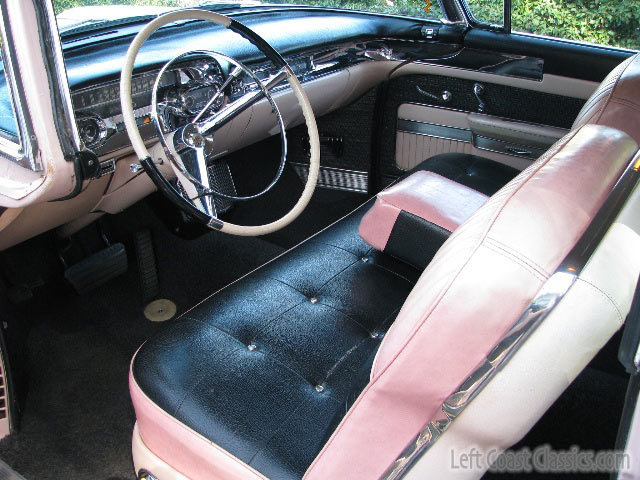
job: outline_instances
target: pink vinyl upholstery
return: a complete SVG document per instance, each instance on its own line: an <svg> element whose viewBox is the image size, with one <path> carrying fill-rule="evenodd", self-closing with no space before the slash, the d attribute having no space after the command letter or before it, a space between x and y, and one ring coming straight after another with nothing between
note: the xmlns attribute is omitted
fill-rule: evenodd
<svg viewBox="0 0 640 480"><path fill-rule="evenodd" d="M157 456L190 478L205 478L213 480L225 480L236 479L257 480L266 478L226 451L192 430L174 418L155 404L140 388L130 373L129 380L130 393L136 414L138 429L144 443ZM176 438L183 445L183 449L174 448Z"/></svg>
<svg viewBox="0 0 640 480"><path fill-rule="evenodd" d="M622 132L606 127L588 125L567 135L544 155L496 194L448 239L416 284L382 343L371 373L371 380L307 471L305 479L345 478L354 479L379 478L423 427L438 416L442 403L474 370L517 318L584 231L637 149L636 143Z"/></svg>
<svg viewBox="0 0 640 480"><path fill-rule="evenodd" d="M359 229L360 236L370 245L380 251L384 251L399 214L403 211L410 213L452 232L488 200L487 196L470 188L432 172L424 171L419 171L378 194L375 204L362 219Z"/></svg>
<svg viewBox="0 0 640 480"><path fill-rule="evenodd" d="M586 124L595 124L609 126L620 130L628 134L638 142L640 142L640 54L636 54L620 64L609 74L585 104L573 124L572 131Z"/></svg>

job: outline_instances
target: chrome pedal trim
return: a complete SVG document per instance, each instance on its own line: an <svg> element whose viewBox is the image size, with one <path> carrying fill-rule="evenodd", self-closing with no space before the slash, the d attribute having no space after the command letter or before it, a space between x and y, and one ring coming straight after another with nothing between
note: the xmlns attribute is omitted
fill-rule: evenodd
<svg viewBox="0 0 640 480"><path fill-rule="evenodd" d="M322 188L363 193L368 193L368 172L343 169L321 166L319 173L317 186ZM309 165L297 163L290 163L294 170L303 182L306 182L309 171Z"/></svg>

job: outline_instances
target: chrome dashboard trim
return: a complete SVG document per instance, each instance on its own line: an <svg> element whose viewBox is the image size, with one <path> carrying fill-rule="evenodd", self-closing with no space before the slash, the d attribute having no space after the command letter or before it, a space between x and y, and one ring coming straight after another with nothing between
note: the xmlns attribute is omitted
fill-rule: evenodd
<svg viewBox="0 0 640 480"><path fill-rule="evenodd" d="M537 328L569 290L596 249L638 182L640 166L640 153L636 153L628 166L613 188L585 231L554 273L545 283L518 319L489 353L482 364L453 392L442 405L437 417L430 421L401 453L382 476L380 480L395 480L401 478L418 459L432 446L464 409L482 390L493 377L518 350L531 333Z"/></svg>

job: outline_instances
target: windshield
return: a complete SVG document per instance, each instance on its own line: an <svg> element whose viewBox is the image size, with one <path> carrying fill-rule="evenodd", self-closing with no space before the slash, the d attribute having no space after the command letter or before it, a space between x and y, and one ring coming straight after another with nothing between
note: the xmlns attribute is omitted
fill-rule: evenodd
<svg viewBox="0 0 640 480"><path fill-rule="evenodd" d="M70 31L79 28L90 28L115 23L119 23L123 20L141 18L158 15L177 8L204 7L219 11L270 4L287 5L299 5L338 8L438 19L444 16L437 0L275 0L222 0L214 1L192 0L55 0L55 6L60 32Z"/></svg>

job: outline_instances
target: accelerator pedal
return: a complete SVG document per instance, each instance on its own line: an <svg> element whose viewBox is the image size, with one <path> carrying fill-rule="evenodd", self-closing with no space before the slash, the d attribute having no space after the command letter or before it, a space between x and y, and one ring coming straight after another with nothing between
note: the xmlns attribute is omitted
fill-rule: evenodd
<svg viewBox="0 0 640 480"><path fill-rule="evenodd" d="M143 303L145 304L157 298L159 294L159 281L155 255L151 233L149 229L145 229L139 231L134 234L134 238L142 296Z"/></svg>
<svg viewBox="0 0 640 480"><path fill-rule="evenodd" d="M64 273L64 277L74 288L80 294L84 294L102 285L108 281L126 272L128 264L125 246L121 243L116 243L82 260L67 268Z"/></svg>

